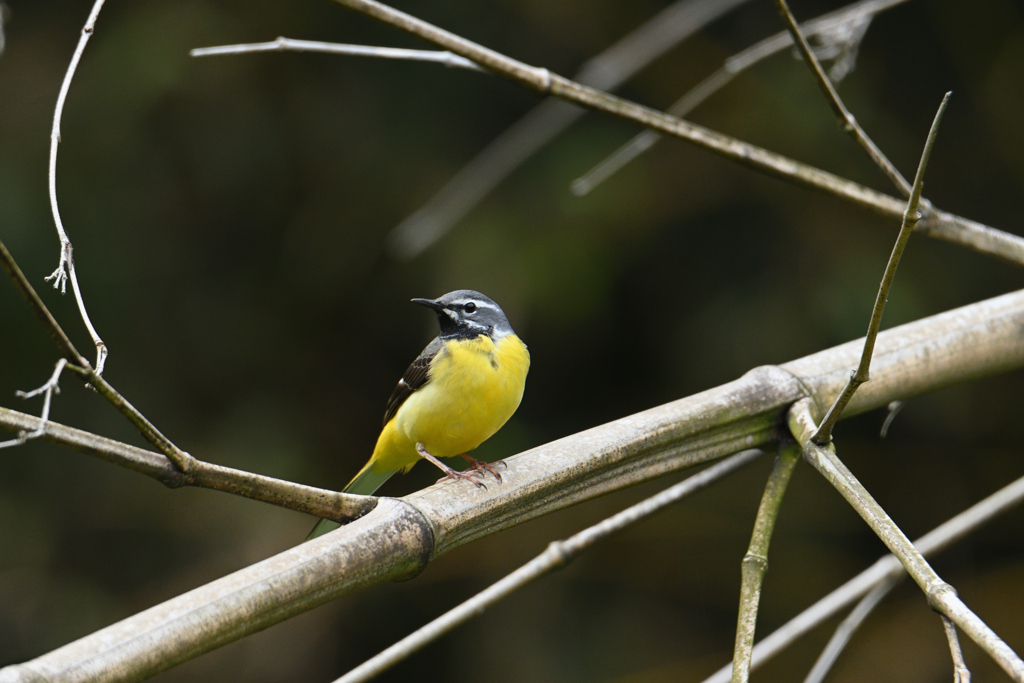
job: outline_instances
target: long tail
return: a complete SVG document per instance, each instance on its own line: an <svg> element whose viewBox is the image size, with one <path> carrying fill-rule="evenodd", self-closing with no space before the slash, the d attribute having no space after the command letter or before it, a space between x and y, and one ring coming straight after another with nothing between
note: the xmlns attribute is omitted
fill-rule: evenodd
<svg viewBox="0 0 1024 683"><path fill-rule="evenodd" d="M391 477L397 470L380 473L372 473L371 460L363 468L343 490L342 492L365 495L371 495ZM307 541L315 538L339 527L340 523L322 518L314 527L307 537Z"/></svg>

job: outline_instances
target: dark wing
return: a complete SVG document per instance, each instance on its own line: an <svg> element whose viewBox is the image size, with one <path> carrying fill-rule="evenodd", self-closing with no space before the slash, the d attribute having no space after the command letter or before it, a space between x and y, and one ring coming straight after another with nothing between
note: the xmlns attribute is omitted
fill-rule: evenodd
<svg viewBox="0 0 1024 683"><path fill-rule="evenodd" d="M388 401L383 421L384 426L393 418L401 406L412 393L423 386L428 381L428 374L431 362L443 347L443 342L435 338L410 365L397 385Z"/></svg>

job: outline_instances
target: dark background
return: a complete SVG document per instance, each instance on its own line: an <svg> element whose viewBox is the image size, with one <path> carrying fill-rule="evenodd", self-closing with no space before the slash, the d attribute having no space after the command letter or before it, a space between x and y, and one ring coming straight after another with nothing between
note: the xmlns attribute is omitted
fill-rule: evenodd
<svg viewBox="0 0 1024 683"><path fill-rule="evenodd" d="M667 141L583 200L569 195L568 183L636 132L632 125L590 114L523 167L433 248L409 263L392 260L384 247L387 231L426 200L485 144L539 101L535 95L499 78L429 65L318 55L277 54L190 59L189 48L288 37L413 47L423 43L324 0L292 2L109 2L70 89L58 166L58 192L91 316L111 350L106 377L181 447L206 460L324 487L343 486L371 452L385 401L406 365L436 331L433 316L406 301L459 288L476 288L497 299L531 349L533 364L521 410L479 453L493 459L734 379L756 365L788 361L861 335L897 226L859 209L740 167L680 142ZM700 681L731 658L741 559L770 461L766 460L597 547L566 570L538 582L409 660L381 681ZM0 665L25 660L296 544L313 524L309 517L216 492L167 489L139 475L44 443L0 451ZM906 175L912 175L929 123L945 90L955 92L928 173L927 195L942 208L1018 233L1024 176L1024 10L1015 0L914 0L877 18L840 93L863 125ZM677 475L558 513L454 551L410 583L378 585L162 674L157 680L329 681L564 537L681 478ZM1024 473L1019 432L1024 379L1019 371L911 400L885 441L878 438L881 412L853 418L836 431L839 454L913 538ZM82 351L91 347L72 304L42 282L59 257L45 186L49 135L56 94L91 2L11 0L6 52L0 59L0 235ZM786 53L742 76L691 116L700 123L891 192L858 147L840 132L804 66ZM665 6L664 2L509 0L473 3L429 0L399 7L517 58L566 74ZM779 519L758 629L765 634L881 556L884 548L818 475L801 465ZM906 584L883 604L841 658L830 681L946 681L952 671L942 627L916 588ZM1017 652L1024 651L1024 510L1017 509L939 557L935 567ZM886 312L886 328L1021 287L1022 270L951 245L916 236L910 243ZM731 55L783 27L771 2L759 0L742 7L654 63L620 91L643 104L664 108ZM58 354L11 285L0 281L0 404L35 413L40 406L14 397L48 378ZM110 406L67 376L52 419L141 445L141 439ZM800 680L832 631L824 626L756 675L756 680ZM436 479L425 464L382 490L400 496ZM979 682L1003 676L971 643L966 656ZM839 7L839 3L797 1L792 8L802 20Z"/></svg>

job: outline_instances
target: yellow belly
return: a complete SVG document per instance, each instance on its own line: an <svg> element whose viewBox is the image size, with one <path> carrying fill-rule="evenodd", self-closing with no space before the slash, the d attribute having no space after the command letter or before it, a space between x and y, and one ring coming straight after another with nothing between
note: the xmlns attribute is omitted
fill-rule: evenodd
<svg viewBox="0 0 1024 683"><path fill-rule="evenodd" d="M427 383L408 398L381 433L371 461L373 472L386 472L401 468L407 471L419 458L415 444L420 443L432 454L439 457L454 457L473 450L500 429L520 405L530 361L526 346L514 335L508 335L495 342L485 335L474 339L448 341L433 361Z"/></svg>

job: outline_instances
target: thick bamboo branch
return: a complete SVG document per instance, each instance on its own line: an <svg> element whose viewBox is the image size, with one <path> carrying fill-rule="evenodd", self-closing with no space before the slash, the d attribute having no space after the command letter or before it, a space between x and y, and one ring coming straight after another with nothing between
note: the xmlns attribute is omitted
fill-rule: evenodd
<svg viewBox="0 0 1024 683"><path fill-rule="evenodd" d="M761 450L753 449L736 454L667 489L608 518L562 541L551 542L544 552L491 586L426 625L339 678L335 683L362 683L371 679L405 659L415 652L537 579L555 570L562 568L596 543L621 530L636 523L717 481L762 455Z"/></svg>
<svg viewBox="0 0 1024 683"><path fill-rule="evenodd" d="M953 587L941 579L902 531L845 466L835 455L832 443L823 448L811 440L817 429L812 413L810 399L801 399L791 408L789 422L791 431L804 450L804 456L837 490L868 524L879 538L901 562L909 574L925 594L930 607L953 622L993 658L1014 681L1024 683L1024 661L983 621L960 600Z"/></svg>
<svg viewBox="0 0 1024 683"><path fill-rule="evenodd" d="M833 195L896 220L901 219L905 208L905 201L867 188L822 170L725 135L554 74L547 69L531 66L478 44L374 0L333 0L338 3L408 32L477 63L484 68L543 94L549 94L569 102L613 115L688 141L703 148L768 174ZM962 235L966 221L942 212L929 211L931 229L927 234L993 255L1019 265L1024 265L1024 238L997 231L999 238L990 240L992 227L984 230L969 229Z"/></svg>
<svg viewBox="0 0 1024 683"><path fill-rule="evenodd" d="M776 442L790 404L805 395L835 397L862 342L855 341L782 366L757 368L737 381L561 439L507 459L504 483L483 491L462 482L441 483L397 501L384 498L373 511L351 524L157 606L26 663L3 669L0 681L70 680L117 681L141 679L369 584L415 573L431 558L478 538L601 494L732 453ZM874 380L855 396L844 415L886 405L889 401L963 380L1023 367L1024 290L882 332L876 344Z"/></svg>

